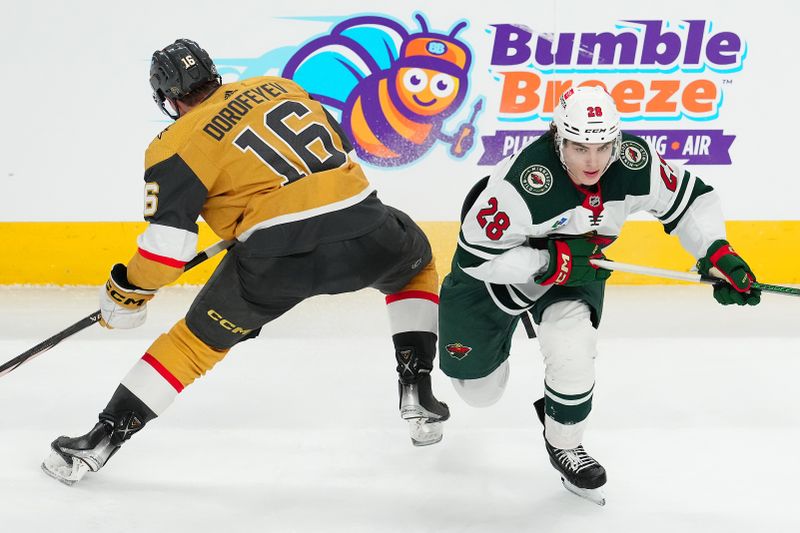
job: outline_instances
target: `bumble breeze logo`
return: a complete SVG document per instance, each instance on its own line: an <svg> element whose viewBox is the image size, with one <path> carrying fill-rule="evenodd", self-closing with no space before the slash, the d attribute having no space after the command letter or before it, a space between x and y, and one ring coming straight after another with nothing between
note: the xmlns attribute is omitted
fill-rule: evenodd
<svg viewBox="0 0 800 533"><path fill-rule="evenodd" d="M222 327L232 333L237 334L245 335L251 332L251 329L244 329L234 324L220 315L219 313L212 309L210 309L207 313L208 316Z"/></svg>
<svg viewBox="0 0 800 533"><path fill-rule="evenodd" d="M454 358L460 360L467 356L472 350L472 348L464 345L459 342L449 344L445 347L448 353Z"/></svg>
<svg viewBox="0 0 800 533"><path fill-rule="evenodd" d="M646 166L649 160L647 152L640 144L633 141L625 141L621 144L620 157L620 162L627 168L633 170L638 170Z"/></svg>
<svg viewBox="0 0 800 533"><path fill-rule="evenodd" d="M719 28L709 20L682 21L679 25L667 20L624 20L617 23L614 31L574 32L536 32L520 24L492 24L493 36L490 71L503 83L499 110L502 117L517 119L551 114L560 94L576 85L600 85L617 101L623 115L646 115L679 119L682 115L692 119L708 119L716 116L722 103L722 82L714 78L695 76L708 70L726 73L740 71L748 49L743 38L736 33ZM647 73L645 77L619 75L638 72ZM693 76L675 76L676 69Z"/></svg>
<svg viewBox="0 0 800 533"><path fill-rule="evenodd" d="M484 151L477 164L492 166L545 132L556 108L573 96L575 87L599 86L615 100L621 119L645 125L651 120L658 120L659 129L639 129L631 124L625 131L647 139L663 157L697 165L731 165L730 147L736 136L719 129L698 128L686 129L686 121L715 121L720 117L725 93L738 90L733 78L740 75L746 62L748 46L744 36L710 20L625 19L616 21L612 26L588 27L582 32L568 26L557 31L543 26L533 30L520 21L488 24L491 50L488 72L500 84L498 97L492 108L500 122L529 125L530 129L502 128L495 131L494 135L481 135ZM559 97L566 91L567 99Z"/></svg>
<svg viewBox="0 0 800 533"><path fill-rule="evenodd" d="M520 178L520 183L524 190L530 194L535 195L542 195L546 193L551 189L553 181L552 174L547 167L536 164L530 166L523 171Z"/></svg>

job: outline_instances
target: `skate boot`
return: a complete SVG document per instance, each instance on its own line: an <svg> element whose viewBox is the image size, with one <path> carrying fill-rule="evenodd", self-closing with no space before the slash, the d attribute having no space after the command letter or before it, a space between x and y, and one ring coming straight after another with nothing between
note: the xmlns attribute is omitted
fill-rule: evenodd
<svg viewBox="0 0 800 533"><path fill-rule="evenodd" d="M432 368L433 355L418 354L414 346L398 348L396 352L398 378L399 406L401 417L408 421L410 434L413 445L418 446L424 446L437 443L443 439L443 422L449 418L449 409L446 404L437 400L432 392L430 372Z"/></svg>
<svg viewBox="0 0 800 533"><path fill-rule="evenodd" d="M569 449L561 449L553 447L545 437L545 446L552 465L560 474L562 483L566 489L575 494L601 506L605 505L605 497L600 488L607 482L606 471L599 463L586 452L582 445ZM534 404L540 421L544 424L544 397Z"/></svg>
<svg viewBox="0 0 800 533"><path fill-rule="evenodd" d="M401 417L409 422L409 429L412 441L415 446L423 446L437 443L443 439L443 422L449 418L449 407L444 403L439 401L434 397L431 387L430 374L426 373L420 374L415 383L405 383L401 380L398 381L398 388L400 399L399 405Z"/></svg>
<svg viewBox="0 0 800 533"><path fill-rule="evenodd" d="M113 420L105 419L101 416L101 420L87 434L73 438L62 436L51 442L51 454L42 462L41 467L44 472L55 479L67 485L73 485L82 479L88 471L96 472L104 466L126 440L144 425L134 413L130 413L115 424Z"/></svg>

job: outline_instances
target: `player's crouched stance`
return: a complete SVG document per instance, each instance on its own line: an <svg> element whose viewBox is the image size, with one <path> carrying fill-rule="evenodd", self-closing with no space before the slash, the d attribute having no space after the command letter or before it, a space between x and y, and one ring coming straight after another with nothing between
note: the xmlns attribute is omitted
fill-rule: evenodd
<svg viewBox="0 0 800 533"><path fill-rule="evenodd" d="M479 407L494 404L503 394L508 377L511 339L522 314L530 312L538 326L538 338L545 365L544 397L533 405L544 427L545 450L567 489L600 505L606 502L600 489L607 481L605 468L585 451L582 442L592 404L595 381L594 359L597 353L597 334L603 306L605 281L611 272L593 267L590 260L604 258L602 249L616 239L628 214L645 210L661 220L667 233L678 236L683 247L697 259L701 274L717 273L728 282L715 285L714 296L721 304L756 305L761 292L751 288L756 276L726 242L724 221L716 194L696 176L663 160L646 140L620 131L616 105L603 89L583 87L566 91L556 109L551 130L499 165L491 176L475 185L463 205L461 230L451 272L444 280L440 294L440 366L467 404Z"/></svg>
<svg viewBox="0 0 800 533"><path fill-rule="evenodd" d="M88 471L99 471L129 438L166 410L179 393L219 362L239 342L255 337L263 326L313 295L347 293L371 286L385 294L397 365L401 417L408 421L413 444L422 447L442 440L442 423L450 417L448 407L433 396L430 377L436 352L438 309L438 278L427 236L405 213L383 204L351 155L354 151L337 122L294 81L276 77L258 77L223 85L208 54L192 41L181 39L153 55L150 78L157 104L176 122L159 134L146 153L146 231L138 239L138 251L127 265L115 265L101 295L102 325L111 328L134 328L144 323L147 303L159 288L177 279L197 250L197 219L200 214L223 240L236 240L184 317L167 333L158 338L120 383L95 426L82 437L57 437L41 467L47 474L69 485L79 481ZM236 110L249 110L232 123L218 118L232 114L230 102L237 102ZM174 113L166 111L165 101L172 106Z"/></svg>

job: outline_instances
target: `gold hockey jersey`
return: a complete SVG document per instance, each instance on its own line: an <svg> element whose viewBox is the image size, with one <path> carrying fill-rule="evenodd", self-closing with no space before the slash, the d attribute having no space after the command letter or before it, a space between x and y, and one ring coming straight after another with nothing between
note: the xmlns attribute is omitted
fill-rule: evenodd
<svg viewBox="0 0 800 533"><path fill-rule="evenodd" d="M173 281L183 272L183 266L197 253L197 216L201 216L221 239L257 240L259 252L265 255L283 255L310 250L319 243L353 237L366 233L383 221L386 209L379 201L358 163L352 159L352 147L336 121L319 102L315 101L295 82L283 78L264 76L222 85L209 97L160 133L147 150L145 158L145 218L150 224L138 240L138 250L128 265L128 278L131 283L144 288L157 288Z"/></svg>

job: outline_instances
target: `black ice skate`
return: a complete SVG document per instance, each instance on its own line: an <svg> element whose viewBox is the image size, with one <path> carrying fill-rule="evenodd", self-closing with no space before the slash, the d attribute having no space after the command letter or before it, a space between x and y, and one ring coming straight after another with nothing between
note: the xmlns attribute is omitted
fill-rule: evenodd
<svg viewBox="0 0 800 533"><path fill-rule="evenodd" d="M561 475L562 483L566 489L601 506L605 505L605 496L600 489L607 481L606 472L603 466L586 453L582 445L571 449L561 449L552 447L545 437L545 446L552 465ZM533 404L540 420L544 425L544 397Z"/></svg>
<svg viewBox="0 0 800 533"><path fill-rule="evenodd" d="M430 373L432 366L433 357L417 356L416 351L413 347L404 347L396 349L398 380L399 406L401 417L408 422L412 443L416 446L424 446L437 443L443 439L443 422L449 418L449 409L446 404L437 400L432 393Z"/></svg>
<svg viewBox="0 0 800 533"><path fill-rule="evenodd" d="M41 463L41 468L45 473L63 483L71 486L81 480L88 471L96 472L102 468L126 440L144 425L134 413L130 413L115 424L112 420L102 419L87 434L73 438L62 436L51 443L51 454Z"/></svg>

